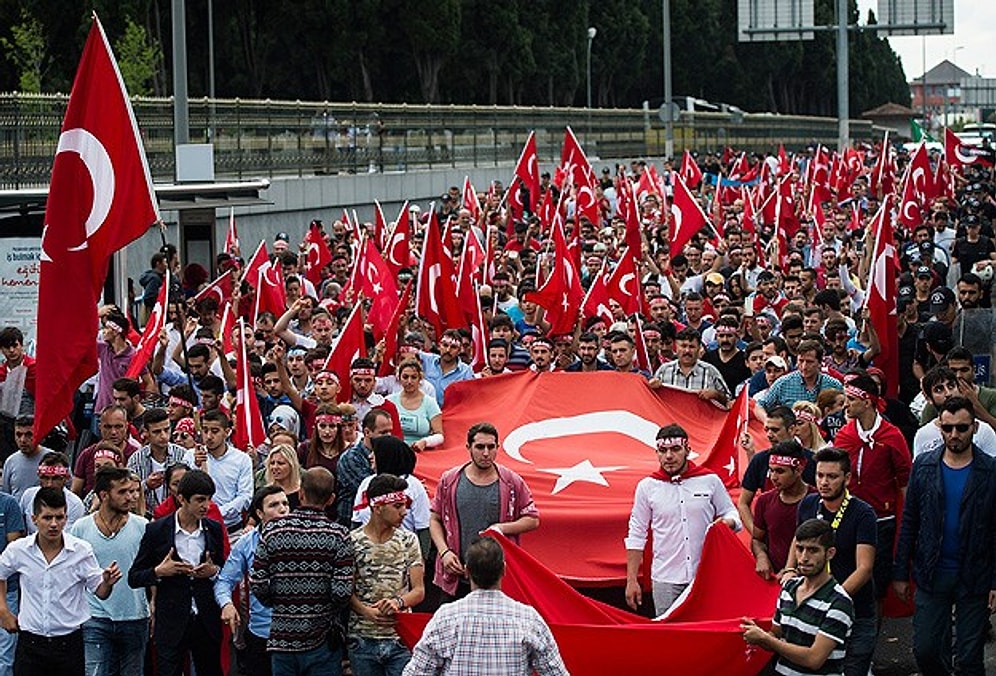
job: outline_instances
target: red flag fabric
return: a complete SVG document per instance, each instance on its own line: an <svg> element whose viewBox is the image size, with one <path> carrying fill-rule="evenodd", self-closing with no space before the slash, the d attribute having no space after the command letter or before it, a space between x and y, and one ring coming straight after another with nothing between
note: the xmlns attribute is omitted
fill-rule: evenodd
<svg viewBox="0 0 996 676"><path fill-rule="evenodd" d="M912 183L921 207L936 196L936 189L933 183L933 174L925 143L921 142L911 155L909 167L909 179Z"/></svg>
<svg viewBox="0 0 996 676"><path fill-rule="evenodd" d="M383 377L393 375L396 365L394 361L398 347L398 337L401 321L407 310L410 303L413 280L409 280L403 291L398 305L384 333L384 357L381 363L378 375Z"/></svg>
<svg viewBox="0 0 996 676"><path fill-rule="evenodd" d="M257 284L259 270L265 265L269 264L269 255L266 248L265 240L261 240L253 255L246 264L242 278L254 286Z"/></svg>
<svg viewBox="0 0 996 676"><path fill-rule="evenodd" d="M598 180L590 163L572 129L568 126L565 131L565 135L561 158L561 166L567 173L567 182L575 188L576 210L577 217L584 217L597 227L601 221L598 204L595 198L594 190Z"/></svg>
<svg viewBox="0 0 996 676"><path fill-rule="evenodd" d="M462 193L463 201L463 207L469 211L471 215L471 220L476 223L480 219L481 213L481 206L474 188L468 176L465 176Z"/></svg>
<svg viewBox="0 0 996 676"><path fill-rule="evenodd" d="M236 349L236 367L237 391L234 428L232 435L232 442L235 447L244 450L254 449L266 441L266 433L252 377L246 350L245 341L241 338L246 334L244 320L239 319L239 340Z"/></svg>
<svg viewBox="0 0 996 676"><path fill-rule="evenodd" d="M214 280L207 286L196 294L193 298L195 304L210 297L216 298L219 310L231 299L234 285L234 277L232 271L229 270Z"/></svg>
<svg viewBox="0 0 996 676"><path fill-rule="evenodd" d="M465 235L465 243L460 255L459 263L457 269L457 277L456 290L459 302L468 324L472 324L476 321L479 305L477 298L477 273L484 254L472 230Z"/></svg>
<svg viewBox="0 0 996 676"><path fill-rule="evenodd" d="M899 210L897 220L912 231L912 229L923 223L923 218L920 200L911 174L912 166L908 166L902 184L902 192Z"/></svg>
<svg viewBox="0 0 996 676"><path fill-rule="evenodd" d="M561 223L558 219L554 226L553 234L555 251L555 260L550 274L541 287L535 291L525 294L524 299L535 302L546 310L546 319L551 323L550 334L555 335L573 332L584 293L579 274L571 261Z"/></svg>
<svg viewBox="0 0 996 676"><path fill-rule="evenodd" d="M607 291L609 298L619 303L625 314L629 315L635 313L640 312L642 307L638 265L632 250L627 248L621 256L618 264L611 274L606 282Z"/></svg>
<svg viewBox="0 0 996 676"><path fill-rule="evenodd" d="M644 326L640 315L636 314L636 331L633 337L635 350L635 363L637 368L644 370L652 374L654 369L650 359L649 353L644 335Z"/></svg>
<svg viewBox="0 0 996 676"><path fill-rule="evenodd" d="M540 233L541 237L549 233L555 218L557 206L553 200L553 190L547 190L543 195L542 199L538 208L537 216L540 223Z"/></svg>
<svg viewBox="0 0 996 676"><path fill-rule="evenodd" d="M622 176L618 182L618 193L617 212L623 217L626 226L625 235L625 242L627 246L634 255L641 256L642 252L643 241L639 206L633 191L633 186L627 177Z"/></svg>
<svg viewBox="0 0 996 676"><path fill-rule="evenodd" d="M129 378L137 378L153 355L157 346L160 333L165 327L167 319L168 293L170 286L170 273L167 269L154 306L151 311L143 332L136 346L135 351L125 375Z"/></svg>
<svg viewBox="0 0 996 676"><path fill-rule="evenodd" d="M575 676L599 676L618 673L644 674L659 671L663 654L670 672L686 674L725 674L751 676L762 672L772 655L762 650L745 650L740 623L742 617L754 618L768 629L780 587L755 575L752 556L728 528L713 525L706 534L698 575L685 596L666 618L655 622L585 597L563 582L539 560L492 529L483 532L503 545L506 567L501 590L517 601L534 607L549 625L568 670ZM398 632L407 645L414 646L428 622L429 614L399 614Z"/></svg>
<svg viewBox="0 0 996 676"><path fill-rule="evenodd" d="M896 298L896 287L899 270L891 220L891 198L887 195L870 225L875 245L870 270L866 300L871 322L879 338L882 352L874 358L874 364L884 371L887 382L887 396L895 397L898 391L899 373L899 355Z"/></svg>
<svg viewBox="0 0 996 676"><path fill-rule="evenodd" d="M581 373L520 373L453 384L447 388L444 421L445 446L419 457L417 473L432 494L442 471L466 461L465 430L484 419L496 424L503 444L497 461L520 474L530 487L543 521L541 529L522 538L524 548L566 579L586 584L618 584L625 579L625 550L620 539L625 534L636 483L659 467L655 454L654 437L661 426L674 421L688 431L696 463L709 463L708 452L725 421L726 412L688 392L673 390L651 390L640 375L609 372ZM759 448L765 444L762 426L754 420L749 429ZM577 533L584 533L586 548L578 553ZM599 397L578 396L579 392L599 392Z"/></svg>
<svg viewBox="0 0 996 676"><path fill-rule="evenodd" d="M359 258L359 292L372 301L367 320L374 328L375 338L379 339L387 329L398 302L398 290L395 278L371 238L365 238Z"/></svg>
<svg viewBox="0 0 996 676"><path fill-rule="evenodd" d="M515 168L514 175L519 179L529 192L529 211L535 214L540 200L540 179L535 132L531 130Z"/></svg>
<svg viewBox="0 0 996 676"><path fill-rule="evenodd" d="M465 326L464 317L456 293L453 264L450 258L444 253L438 221L434 211L430 210L428 226L425 235L422 255L419 268L416 302L416 313L435 326L437 336L441 336L446 328L459 328Z"/></svg>
<svg viewBox="0 0 996 676"><path fill-rule="evenodd" d="M324 267L332 262L332 254L317 224L312 223L305 238L307 246L304 263L305 277L317 287L321 284L322 278L321 273Z"/></svg>
<svg viewBox="0 0 996 676"><path fill-rule="evenodd" d="M281 265L268 262L259 268L257 275L256 292L256 301L253 319L254 324L261 313L270 312L279 318L286 311L286 292Z"/></svg>
<svg viewBox="0 0 996 676"><path fill-rule="evenodd" d="M236 256L241 255L240 243L237 231L234 213L234 207L230 207L229 220L228 228L226 232L226 238L224 246L224 251L232 256Z"/></svg>
<svg viewBox="0 0 996 676"><path fill-rule="evenodd" d="M102 26L95 14L70 95L55 155L42 234L36 344L37 365L34 437L41 440L73 408L73 395L78 386L97 371L96 337L98 330L97 307L112 254L145 233L160 217L140 135L125 88Z"/></svg>
<svg viewBox="0 0 996 676"><path fill-rule="evenodd" d="M220 314L221 320L219 332L222 343L222 352L226 355L234 352L234 343L232 339L232 334L237 322L231 303L226 303Z"/></svg>
<svg viewBox="0 0 996 676"><path fill-rule="evenodd" d="M870 188L872 193L881 199L886 193L892 193L895 189L895 165L891 153L891 147L888 141L889 132L887 130L884 135L880 150L870 176Z"/></svg>
<svg viewBox="0 0 996 676"><path fill-rule="evenodd" d="M748 392L749 388L744 386L727 413L725 421L708 456L708 463L698 463L716 473L723 481L728 490L739 488L742 477L749 460L740 442L743 434L748 432L750 417L751 400Z"/></svg>
<svg viewBox="0 0 996 676"><path fill-rule="evenodd" d="M614 320L609 304L610 298L606 284L605 275L606 263L603 259L602 267L590 285L587 293L582 304L582 314L584 319L597 316L602 318L609 326Z"/></svg>
<svg viewBox="0 0 996 676"><path fill-rule="evenodd" d="M382 251L386 248L388 232L388 227L384 213L379 201L375 199L374 207L375 211L374 238L378 249Z"/></svg>
<svg viewBox="0 0 996 676"><path fill-rule="evenodd" d="M484 309L481 305L478 285L475 284L473 294L475 305L475 313L470 323L470 327L474 349L473 359L471 363L472 367L475 372L480 372L487 364L487 346L489 339L489 333L486 318L484 313Z"/></svg>
<svg viewBox="0 0 996 676"><path fill-rule="evenodd" d="M993 151L982 147L963 143L950 128L945 128L945 157L950 167L961 172L964 166L970 164L979 164L986 167L993 167Z"/></svg>
<svg viewBox="0 0 996 676"><path fill-rule="evenodd" d="M689 150L685 149L683 153L682 161L680 171L682 177L688 187L694 190L698 187L702 180L703 174L694 159L693 159Z"/></svg>
<svg viewBox="0 0 996 676"><path fill-rule="evenodd" d="M674 174L675 181L673 199L670 209L671 211L672 223L670 229L670 251L672 258L683 252L684 245L706 224L706 217L701 207L689 191L680 175Z"/></svg>
<svg viewBox="0 0 996 676"><path fill-rule="evenodd" d="M394 276L403 268L407 267L410 262L410 255L409 241L411 237L411 227L409 205L407 200L402 207L397 218L395 226L389 237L384 253L384 258Z"/></svg>
<svg viewBox="0 0 996 676"><path fill-rule="evenodd" d="M348 317L324 365L324 369L334 371L339 378L340 390L338 397L340 402L347 402L351 399L352 393L349 375L352 362L357 358L367 356L362 314L362 303L356 303L352 311Z"/></svg>
<svg viewBox="0 0 996 676"><path fill-rule="evenodd" d="M778 153L778 176L784 176L789 174L791 170L791 165L788 158L783 144L779 144Z"/></svg>

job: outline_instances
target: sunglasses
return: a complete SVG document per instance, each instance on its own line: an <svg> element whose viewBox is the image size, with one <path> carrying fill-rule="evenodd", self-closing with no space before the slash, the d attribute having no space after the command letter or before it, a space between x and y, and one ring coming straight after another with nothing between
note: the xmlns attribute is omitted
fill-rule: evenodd
<svg viewBox="0 0 996 676"><path fill-rule="evenodd" d="M941 430L946 433L950 433L956 429L959 433L964 433L968 431L972 426L972 424L966 423L957 423L955 424L940 424Z"/></svg>

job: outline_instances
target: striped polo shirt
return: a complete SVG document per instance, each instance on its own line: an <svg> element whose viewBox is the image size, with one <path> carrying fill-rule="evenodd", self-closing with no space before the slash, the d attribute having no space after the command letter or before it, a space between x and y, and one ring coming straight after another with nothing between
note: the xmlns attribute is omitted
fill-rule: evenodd
<svg viewBox="0 0 996 676"><path fill-rule="evenodd" d="M796 604L796 591L806 578L798 577L786 581L780 593L773 622L781 628L781 636L788 643L807 647L813 644L818 633L831 638L836 644L821 668L817 670L809 670L780 656L775 669L777 673L791 676L815 674L828 675L843 675L845 653L845 643L850 633L854 615L852 602L846 591L832 578L800 604Z"/></svg>

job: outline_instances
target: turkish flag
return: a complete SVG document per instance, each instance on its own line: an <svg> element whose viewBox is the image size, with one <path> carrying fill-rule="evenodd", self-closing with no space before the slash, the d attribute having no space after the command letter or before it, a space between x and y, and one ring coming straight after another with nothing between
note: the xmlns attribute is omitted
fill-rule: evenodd
<svg viewBox="0 0 996 676"><path fill-rule="evenodd" d="M254 325L260 314L268 311L278 318L286 311L286 292L281 265L268 262L258 269L256 289L256 301L253 320Z"/></svg>
<svg viewBox="0 0 996 676"><path fill-rule="evenodd" d="M387 240L384 258L394 276L403 268L408 267L410 260L410 253L409 242L411 235L410 215L407 200L398 215L395 226Z"/></svg>
<svg viewBox="0 0 996 676"><path fill-rule="evenodd" d="M779 144L778 153L778 175L781 176L788 175L791 170L791 164L788 158L783 144Z"/></svg>
<svg viewBox="0 0 996 676"><path fill-rule="evenodd" d="M726 414L726 418L706 461L699 464L715 472L723 481L728 490L740 488L743 473L749 461L741 443L741 437L747 432L750 419L751 400L749 396L749 388L745 385Z"/></svg>
<svg viewBox="0 0 996 676"><path fill-rule="evenodd" d="M536 213L540 198L540 175L538 161L535 132L531 131L526 141L515 168L514 174L522 183L529 192L529 209L530 213Z"/></svg>
<svg viewBox="0 0 996 676"><path fill-rule="evenodd" d="M466 233L464 246L461 252L457 272L457 278L456 291L461 308L468 323L473 323L476 319L479 307L477 288L480 265L484 258L484 253L474 233L471 231Z"/></svg>
<svg viewBox="0 0 996 676"><path fill-rule="evenodd" d="M894 192L895 188L895 164L892 155L891 147L888 142L888 131L886 131L874 166L870 176L870 187L872 194L881 199L886 194Z"/></svg>
<svg viewBox="0 0 996 676"><path fill-rule="evenodd" d="M463 203L463 207L470 212L472 221L476 223L480 219L481 213L481 207L475 190L468 176L465 175L462 194Z"/></svg>
<svg viewBox="0 0 996 676"><path fill-rule="evenodd" d="M899 355L896 299L896 286L899 273L898 260L891 221L891 196L887 195L870 225L875 245L873 252L866 297L871 322L878 336L882 351L873 361L885 374L887 385L887 396L895 397L898 391L899 377Z"/></svg>
<svg viewBox="0 0 996 676"><path fill-rule="evenodd" d="M430 210L428 226L425 235L422 256L419 268L416 302L416 313L435 326L437 336L441 336L446 328L460 328L466 325L461 307L457 298L454 280L453 262L444 251L438 221L434 210Z"/></svg>
<svg viewBox="0 0 996 676"><path fill-rule="evenodd" d="M591 165L572 129L568 126L565 131L565 135L561 158L561 167L566 173L569 178L569 184L575 188L576 210L576 216L586 218L596 227L602 222L594 191L597 184L597 178Z"/></svg>
<svg viewBox="0 0 996 676"><path fill-rule="evenodd" d="M675 181L673 199L670 207L672 219L670 230L670 252L672 258L683 252L684 245L702 228L706 226L706 217L700 205L690 192L679 174L674 174Z"/></svg>
<svg viewBox="0 0 996 676"><path fill-rule="evenodd" d="M609 304L610 299L605 279L606 262L603 260L602 266L599 272L594 278L582 303L582 315L585 320L597 316L602 318L609 326L614 320Z"/></svg>
<svg viewBox="0 0 996 676"><path fill-rule="evenodd" d="M324 267L332 262L332 254L317 224L312 223L305 238L307 248L305 254L305 277L315 285L320 285L322 280L321 273Z"/></svg>
<svg viewBox="0 0 996 676"><path fill-rule="evenodd" d="M243 337L245 333L245 321L239 318L239 340L235 350L236 354L236 368L237 390L232 442L235 447L247 451L258 447L266 441L266 432L254 386L249 362Z"/></svg>
<svg viewBox="0 0 996 676"><path fill-rule="evenodd" d="M631 252L638 256L642 255L643 239L639 209L630 180L623 175L618 182L618 192L617 211L624 220L626 226L625 235L625 242Z"/></svg>
<svg viewBox="0 0 996 676"><path fill-rule="evenodd" d="M992 150L978 146L963 143L950 128L945 128L945 157L950 167L957 168L960 173L966 164L979 164L986 167L992 167L994 163L994 155Z"/></svg>
<svg viewBox="0 0 996 676"><path fill-rule="evenodd" d="M168 293L170 286L170 273L168 267L163 282L160 287L156 302L150 313L149 317L125 375L129 378L137 378L153 355L157 346L160 333L165 327L167 321Z"/></svg>
<svg viewBox="0 0 996 676"><path fill-rule="evenodd" d="M694 159L693 159L689 150L685 149L683 153L682 161L680 169L680 173L685 181L686 185L692 189L696 189L702 181L703 176L701 171Z"/></svg>
<svg viewBox="0 0 996 676"><path fill-rule="evenodd" d="M261 240L253 255L246 264L242 274L242 279L248 281L251 285L256 286L258 279L258 272L263 266L269 264L269 255L266 248L265 240Z"/></svg>
<svg viewBox="0 0 996 676"><path fill-rule="evenodd" d="M623 253L618 264L609 277L606 283L607 291L609 298L619 303L626 315L637 313L641 311L642 306L638 267L633 249L627 248Z"/></svg>
<svg viewBox="0 0 996 676"><path fill-rule="evenodd" d="M340 391L338 396L339 402L348 402L351 398L352 393L349 375L352 363L355 359L367 356L365 337L363 329L362 304L357 302L348 317L324 365L324 369L332 371L337 374L340 384Z"/></svg>
<svg viewBox="0 0 996 676"><path fill-rule="evenodd" d="M230 302L225 304L220 314L221 320L219 332L222 343L222 350L223 354L227 355L234 352L234 344L232 338L232 333L236 325L237 319Z"/></svg>
<svg viewBox="0 0 996 676"><path fill-rule="evenodd" d="M196 294L193 298L195 305L200 302L208 298L215 298L219 309L223 307L226 302L230 301L232 296L234 280L233 274L231 270L225 272Z"/></svg>
<svg viewBox="0 0 996 676"><path fill-rule="evenodd" d="M384 333L384 357L381 363L378 375L382 377L392 375L397 365L394 361L397 353L401 323L410 303L413 280L409 280L404 289L399 302Z"/></svg>
<svg viewBox="0 0 996 676"><path fill-rule="evenodd" d="M553 233L555 252L554 264L549 276L538 290L525 294L524 299L538 304L546 310L546 319L551 323L550 335L567 334L572 333L578 318L578 314L584 295L579 274L570 258L562 225L558 217L554 225Z"/></svg>
<svg viewBox="0 0 996 676"><path fill-rule="evenodd" d="M374 328L375 337L380 338L387 329L398 302L398 293L397 284L387 264L376 247L372 238L367 237L362 246L358 264L359 270L359 292L372 301L367 320Z"/></svg>
<svg viewBox="0 0 996 676"><path fill-rule="evenodd" d="M540 233L542 237L548 234L552 226L558 205L554 204L553 199L553 190L547 190L543 195L542 199L538 208L537 216L540 224Z"/></svg>
<svg viewBox="0 0 996 676"><path fill-rule="evenodd" d="M817 194L817 200L821 202L829 201L833 198L830 188L830 159L824 146L819 145L813 158L810 162L807 171L807 175L811 185Z"/></svg>
<svg viewBox="0 0 996 676"><path fill-rule="evenodd" d="M445 445L419 457L417 473L432 494L443 471L466 462L465 433L470 426L485 419L496 425L503 443L497 461L521 475L529 486L541 514L541 528L522 537L523 547L564 578L582 584L618 584L625 579L625 550L623 542L637 482L659 468L655 453L655 435L661 426L675 421L688 432L696 463L710 465L708 452L726 420L726 412L688 392L668 389L651 390L641 375L610 372L576 373L523 371L518 373L451 384L447 389L444 416ZM760 448L766 444L761 425L754 421L749 430ZM578 550L578 533L584 533L585 548ZM597 393L597 396L577 396L581 393Z"/></svg>
<svg viewBox="0 0 996 676"><path fill-rule="evenodd" d="M912 165L907 167L902 184L902 193L897 220L911 231L916 227L924 222L921 207L921 203L912 176Z"/></svg>
<svg viewBox="0 0 996 676"><path fill-rule="evenodd" d="M685 596L665 618L654 621L585 597L560 580L544 563L491 528L482 534L499 542L504 550L505 568L501 590L515 600L535 608L549 626L568 670L574 676L599 676L623 673L641 674L658 673L665 662L670 674L728 674L732 676L752 676L762 671L772 655L760 649L745 650L740 623L742 617L754 618L765 629L769 628L780 587L774 581L765 581L755 574L753 557L729 529L717 524L707 531L697 576ZM398 632L404 642L412 648L421 636L430 616L422 613L402 613L398 615Z"/></svg>
<svg viewBox="0 0 996 676"><path fill-rule="evenodd" d="M388 228L381 204L375 199L374 207L375 211L374 237L377 247L382 251L386 246L387 242Z"/></svg>
<svg viewBox="0 0 996 676"><path fill-rule="evenodd" d="M474 349L473 359L471 364L475 372L480 372L487 364L487 347L490 337L484 310L480 302L479 288L475 284L473 297L475 304L475 314L471 321L470 327Z"/></svg>
<svg viewBox="0 0 996 676"><path fill-rule="evenodd" d="M933 181L933 174L925 143L921 142L912 153L909 166L909 179L912 183L921 205L925 205L937 195L937 191Z"/></svg>
<svg viewBox="0 0 996 676"><path fill-rule="evenodd" d="M36 354L37 364L34 435L39 441L72 410L74 390L97 371L96 336L98 332L97 308L112 254L144 234L160 216L137 124L122 80L102 26L94 16L70 96L55 154L41 242Z"/></svg>
<svg viewBox="0 0 996 676"><path fill-rule="evenodd" d="M229 221L224 248L225 252L232 256L236 256L240 255L240 244L234 214L234 207L230 207Z"/></svg>

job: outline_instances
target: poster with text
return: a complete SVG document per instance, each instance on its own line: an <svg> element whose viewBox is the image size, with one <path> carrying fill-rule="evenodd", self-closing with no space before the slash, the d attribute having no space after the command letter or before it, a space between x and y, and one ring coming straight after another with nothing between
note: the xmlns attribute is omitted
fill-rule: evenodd
<svg viewBox="0 0 996 676"><path fill-rule="evenodd" d="M41 238L15 238L0 238L0 322L4 326L16 326L24 333L26 351L33 355L36 335L40 272Z"/></svg>

